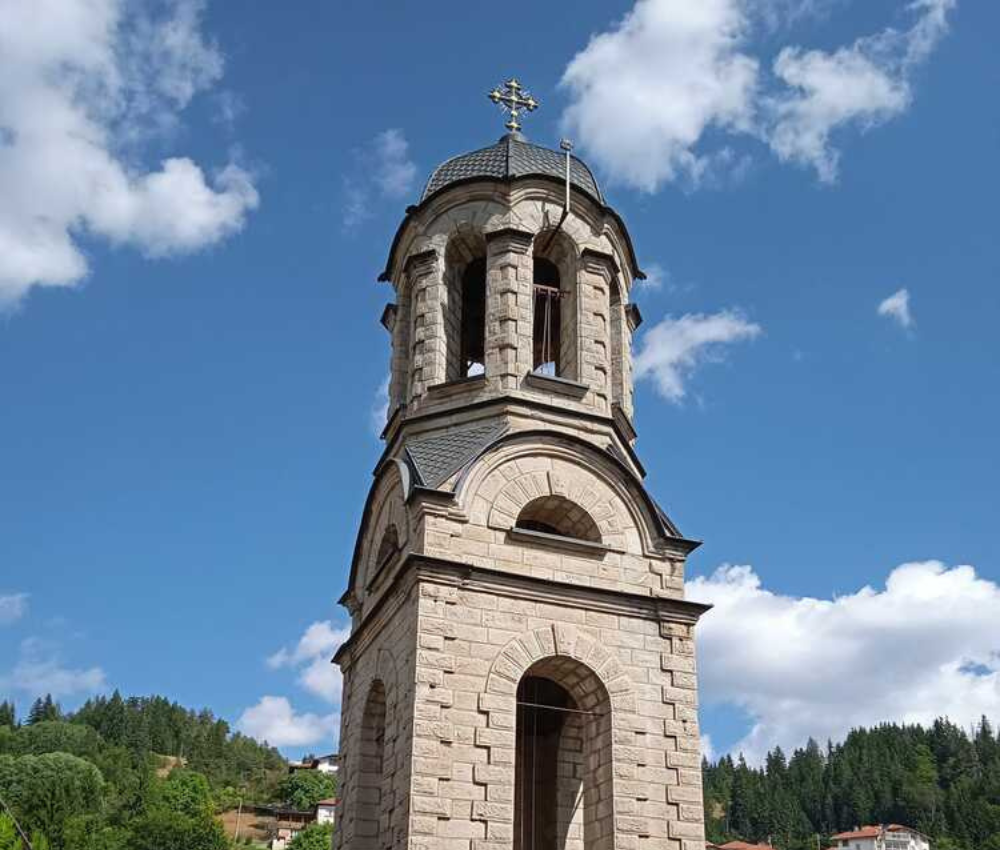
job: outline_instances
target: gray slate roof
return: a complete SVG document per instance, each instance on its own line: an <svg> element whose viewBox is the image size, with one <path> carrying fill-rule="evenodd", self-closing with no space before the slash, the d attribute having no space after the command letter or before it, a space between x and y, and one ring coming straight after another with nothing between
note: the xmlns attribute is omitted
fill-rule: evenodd
<svg viewBox="0 0 1000 850"><path fill-rule="evenodd" d="M422 194L421 201L452 183L476 178L495 179L507 179L536 175L565 179L565 154L529 143L519 134L511 133L502 137L492 146L457 156L438 166L432 174ZM571 156L571 183L603 205L604 199L596 180L588 167L579 159Z"/></svg>
<svg viewBox="0 0 1000 850"><path fill-rule="evenodd" d="M451 476L472 460L504 433L506 426L502 419L491 419L460 426L454 426L441 433L409 440L404 448L419 485L436 489Z"/></svg>

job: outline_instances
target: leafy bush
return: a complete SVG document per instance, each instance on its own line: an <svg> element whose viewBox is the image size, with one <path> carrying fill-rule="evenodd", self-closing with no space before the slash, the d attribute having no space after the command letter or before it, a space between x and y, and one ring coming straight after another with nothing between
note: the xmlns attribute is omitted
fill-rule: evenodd
<svg viewBox="0 0 1000 850"><path fill-rule="evenodd" d="M312 809L321 800L334 797L337 787L336 779L332 775L310 770L311 771L296 771L285 778L280 784L278 790L279 797L291 807L302 811Z"/></svg>
<svg viewBox="0 0 1000 850"><path fill-rule="evenodd" d="M62 830L64 823L70 816L98 812L102 805L103 780L99 771L92 763L65 753L49 753L41 755L0 756L0 794L14 811L25 830L38 831L48 836L56 848L63 848Z"/></svg>
<svg viewBox="0 0 1000 850"><path fill-rule="evenodd" d="M298 833L289 845L289 850L329 850L332 842L333 824L311 824Z"/></svg>

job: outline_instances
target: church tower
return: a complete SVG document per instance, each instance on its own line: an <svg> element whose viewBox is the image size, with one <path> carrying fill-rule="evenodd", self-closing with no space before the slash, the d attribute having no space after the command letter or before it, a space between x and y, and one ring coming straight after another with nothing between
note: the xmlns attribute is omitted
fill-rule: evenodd
<svg viewBox="0 0 1000 850"><path fill-rule="evenodd" d="M343 671L340 802L334 848L358 850L704 850L704 836L693 628L706 607L684 600L684 560L698 544L684 538L647 491L634 445L631 339L642 318L629 297L634 280L642 276L625 223L606 202L592 172L563 145L561 153L530 143L519 133L518 115L538 105L513 79L490 97L509 111L508 133L491 146L450 159L437 168L396 232L382 277L395 292L381 319L392 341L389 415L343 601L352 618L352 634L334 658Z"/></svg>

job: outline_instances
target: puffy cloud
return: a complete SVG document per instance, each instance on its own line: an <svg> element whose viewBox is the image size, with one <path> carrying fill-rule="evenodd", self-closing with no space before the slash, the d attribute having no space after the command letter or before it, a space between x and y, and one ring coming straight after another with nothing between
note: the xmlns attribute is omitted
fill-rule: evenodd
<svg viewBox="0 0 1000 850"><path fill-rule="evenodd" d="M0 625L7 625L15 622L20 619L26 614L28 606L28 593L15 593L13 594L0 595Z"/></svg>
<svg viewBox="0 0 1000 850"><path fill-rule="evenodd" d="M376 198L397 199L406 195L412 190L418 169L409 154L409 144L400 128L390 128L379 133L362 149L355 152L352 172L344 177L343 227L347 231L353 231L373 215L373 206Z"/></svg>
<svg viewBox="0 0 1000 850"><path fill-rule="evenodd" d="M387 375L379 386L375 394L375 398L371 410L371 425L373 430L376 435L380 435L387 422L389 411L389 392L391 375Z"/></svg>
<svg viewBox="0 0 1000 850"><path fill-rule="evenodd" d="M375 167L374 180L383 194L388 197L404 197L412 188L417 172L416 165L409 157L409 145L400 129L392 128L378 134L373 142Z"/></svg>
<svg viewBox="0 0 1000 850"><path fill-rule="evenodd" d="M734 310L726 310L712 314L686 314L678 318L667 316L642 337L634 363L635 377L653 379L660 394L670 401L679 402L686 396L686 380L698 366L721 358L721 346L742 341L751 340L760 335L762 328Z"/></svg>
<svg viewBox="0 0 1000 850"><path fill-rule="evenodd" d="M18 660L9 676L0 677L0 684L3 688L22 691L32 697L50 694L55 698L99 691L106 687L105 673L100 667L72 668L65 665L55 644L36 638L29 638L21 643Z"/></svg>
<svg viewBox="0 0 1000 850"><path fill-rule="evenodd" d="M904 564L891 571L883 588L865 587L851 595L829 599L786 596L767 590L749 566L723 566L709 578L698 578L688 584L689 597L716 606L703 619L698 631L702 703L742 707L752 719L752 729L734 748L757 762L777 743L787 750L804 744L808 737L839 739L853 727L887 721L928 723L943 714L960 724L970 725L984 715L1000 715L1000 645L995 624L1000 616L1000 586L977 575L973 566L948 567L937 560Z"/></svg>
<svg viewBox="0 0 1000 850"><path fill-rule="evenodd" d="M886 317L896 321L903 329L911 329L915 323L910 307L910 292L905 288L901 288L880 302L877 309L878 315Z"/></svg>
<svg viewBox="0 0 1000 850"><path fill-rule="evenodd" d="M0 306L12 306L34 286L74 286L89 272L88 261L77 241L84 234L135 247L150 256L181 254L210 245L241 229L259 199L250 174L233 162L210 176L188 157L168 157L154 170L141 166L141 145L155 135L162 138L177 126L180 113L195 95L219 81L223 66L221 54L201 33L202 1L176 0L163 4L129 4L122 0L9 0L4 6L4 25L0 30L0 185Z"/></svg>
<svg viewBox="0 0 1000 850"><path fill-rule="evenodd" d="M752 125L759 62L740 50L749 23L741 0L641 0L612 30L598 35L568 63L561 84L569 91L571 102L562 117L565 131L579 138L586 151L616 180L650 192L680 176L698 181L712 165L712 156L695 150L703 135L712 127L746 132Z"/></svg>
<svg viewBox="0 0 1000 850"><path fill-rule="evenodd" d="M830 137L836 129L853 124L864 130L884 122L904 112L912 101L911 78L912 69L926 58L947 31L947 15L956 0L920 0L909 7L918 14L918 19L910 30L903 32L890 28L875 36L857 39L852 45L829 52L786 46L774 62L774 72L789 88L772 99L773 124L768 131L769 143L779 158L813 166L823 182L833 182L837 176L839 152L831 146Z"/></svg>
<svg viewBox="0 0 1000 850"><path fill-rule="evenodd" d="M707 143L726 134L759 138L768 144L781 160L812 166L824 182L836 180L839 154L830 141L835 131L850 126L867 129L903 113L912 101L911 79L914 68L927 58L948 29L948 15L957 0L917 0L907 7L916 20L908 30L887 29L829 52L790 45L781 49L773 63L773 77L761 73L762 59L752 53L751 36L759 22L768 27L827 11L832 2L801 0L639 0L625 18L593 39L569 63L561 80L571 99L563 115L564 131L576 135L582 147L614 180L649 192L679 178L690 184L716 184L720 174L745 172L748 161L721 142Z"/></svg>
<svg viewBox="0 0 1000 850"><path fill-rule="evenodd" d="M297 714L286 697L263 696L257 704L245 710L240 717L237 724L240 731L249 736L277 747L305 747L324 741L331 741L336 737L339 726L339 715L335 713L324 716L308 713Z"/></svg>
<svg viewBox="0 0 1000 850"><path fill-rule="evenodd" d="M329 621L319 621L309 625L293 649L283 648L268 658L267 663L272 669L289 668L299 670L298 683L309 692L333 704L339 704L342 688L340 669L330 661L336 649L350 636L350 627L336 627Z"/></svg>

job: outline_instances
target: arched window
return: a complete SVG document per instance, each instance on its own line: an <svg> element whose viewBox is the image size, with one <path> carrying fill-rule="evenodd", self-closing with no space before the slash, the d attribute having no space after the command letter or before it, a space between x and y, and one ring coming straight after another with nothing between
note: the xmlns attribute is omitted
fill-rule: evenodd
<svg viewBox="0 0 1000 850"><path fill-rule="evenodd" d="M481 374L485 371L485 356L486 262L485 258L477 258L468 263L462 276L461 329L459 377L463 377Z"/></svg>
<svg viewBox="0 0 1000 850"><path fill-rule="evenodd" d="M374 569L375 573L380 572L390 559L395 555L399 548L399 541L398 532L395 525L391 525L386 528L381 540L374 564Z"/></svg>
<svg viewBox="0 0 1000 850"><path fill-rule="evenodd" d="M514 850L579 850L609 846L613 836L611 710L609 696L594 672L573 658L553 657L537 662L523 676L517 690L515 750Z"/></svg>
<svg viewBox="0 0 1000 850"><path fill-rule="evenodd" d="M365 705L362 720L359 760L357 768L357 790L355 803L354 842L351 846L364 850L382 850L384 843L379 838L387 833L388 826L383 815L383 799L386 710L385 687L379 679L372 683Z"/></svg>
<svg viewBox="0 0 1000 850"><path fill-rule="evenodd" d="M543 257L535 256L533 267L534 297L533 308L533 371L543 374L559 376L565 371L561 368L562 350L561 328L562 300L561 280L558 267L551 261Z"/></svg>
<svg viewBox="0 0 1000 850"><path fill-rule="evenodd" d="M443 314L446 349L445 380L449 382L484 373L485 363L487 249L485 240L481 233L471 226L461 225L450 238L445 253L445 280Z"/></svg>
<svg viewBox="0 0 1000 850"><path fill-rule="evenodd" d="M596 523L586 510L570 500L558 495L550 495L537 498L527 503L522 509L514 526L519 529L561 536L594 543L602 543L600 530Z"/></svg>

